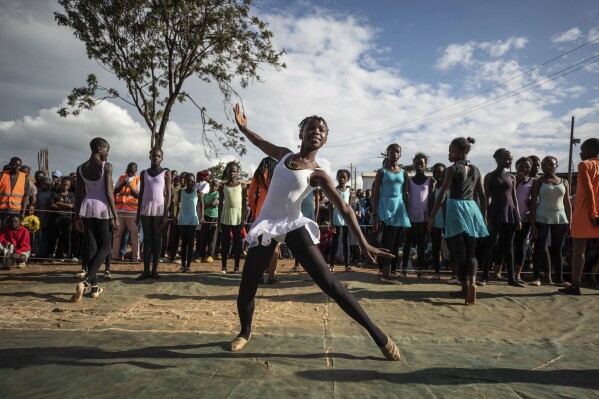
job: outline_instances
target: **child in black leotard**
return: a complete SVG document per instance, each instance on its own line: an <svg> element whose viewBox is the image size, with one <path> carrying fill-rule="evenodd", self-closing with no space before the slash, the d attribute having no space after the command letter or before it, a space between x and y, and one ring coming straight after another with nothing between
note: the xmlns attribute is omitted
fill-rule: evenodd
<svg viewBox="0 0 599 399"><path fill-rule="evenodd" d="M314 116L306 118L300 125L300 137L302 141L300 150L297 154L286 148L277 146L265 140L247 127L247 119L240 111L238 103L234 109L237 124L242 133L255 145L268 155L280 160L275 170L262 211L245 238L250 246L243 270L237 303L241 327L239 335L231 344L231 351L241 350L247 343L251 336L251 325L255 305L254 300L259 282L278 241L284 241L305 269L323 291L330 297L335 300L346 313L366 329L388 360L399 360L400 355L397 346L369 318L353 296L333 275L317 246L319 230L315 222L301 215L301 201L316 187L321 187L324 193L335 205L360 243L363 253L374 262L373 256L392 257L387 251L374 248L367 243L361 232L354 214L348 204L344 203L336 190L332 181L318 165L315 158L317 152L327 142L328 128L324 119Z"/></svg>
<svg viewBox="0 0 599 399"><path fill-rule="evenodd" d="M518 287L524 287L524 284L515 279L514 268L514 249L513 244L515 231L522 228L516 195L516 180L513 175L505 171L512 163L512 153L504 148L499 148L493 156L497 164L497 168L485 176L484 184L487 201L491 200L487 213L487 222L491 229L490 234L486 241L485 246L483 264L483 275L479 285L485 285L488 280L489 269L496 251L502 254L508 271L508 285Z"/></svg>
<svg viewBox="0 0 599 399"><path fill-rule="evenodd" d="M450 195L446 207L445 235L455 258L459 278L462 283L462 290L452 294L452 296L465 299L465 305L473 305L476 300L476 279L477 263L475 251L477 238L489 236L483 216L486 215L486 198L479 169L466 158L475 139L461 137L453 140L450 145L448 159L455 164L447 168L442 188L429 217L427 228L430 233L432 229L435 215L445 198L446 191L450 188ZM480 209L473 197L475 192L479 195Z"/></svg>

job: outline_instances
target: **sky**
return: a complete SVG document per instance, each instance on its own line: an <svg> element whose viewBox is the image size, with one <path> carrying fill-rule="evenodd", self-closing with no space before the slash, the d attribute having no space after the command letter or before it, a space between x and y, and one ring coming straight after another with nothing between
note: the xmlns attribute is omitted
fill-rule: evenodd
<svg viewBox="0 0 599 399"><path fill-rule="evenodd" d="M297 124L306 116L316 114L325 118L330 129L328 142L318 155L318 162L332 175L339 169L355 166L357 173L374 171L381 166L381 154L390 143L400 143L403 153L400 163L411 164L415 152L425 152L430 158L429 165L439 162L447 164L447 148L453 137L470 136L477 139L469 157L484 173L494 169L493 151L501 147L509 149L515 159L532 154L557 156L560 171L566 171L571 118L575 116L575 138L599 137L599 5L596 1L449 1L273 0L255 0L251 12L269 24L275 48L285 50L286 70L264 67L260 73L264 80L239 91L251 129L276 144L297 150L299 142ZM52 13L61 9L55 1L37 0L14 1L0 0L0 137L0 163L5 163L15 155L36 170L38 150L49 146L50 169L69 173L89 157L89 140L100 135L111 143L109 160L119 175L132 160L146 169L151 138L144 122L134 109L119 100L109 100L77 117L60 118L57 113L72 88L83 84L88 73L95 73L102 85L124 90L124 86L99 64L87 58L84 46L67 28L57 26ZM200 113L190 104L180 104L173 109L163 149L165 167L196 172L223 161L238 160L245 171L253 171L264 155L250 144L244 157L221 149L218 156L207 157L201 139ZM192 79L184 86L216 119L234 127L231 111L225 109L216 89ZM575 148L573 157L577 162L579 150Z"/></svg>

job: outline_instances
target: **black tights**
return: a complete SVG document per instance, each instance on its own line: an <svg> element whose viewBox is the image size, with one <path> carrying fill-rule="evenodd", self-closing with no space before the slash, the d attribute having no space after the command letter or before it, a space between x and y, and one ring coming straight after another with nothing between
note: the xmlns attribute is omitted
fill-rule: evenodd
<svg viewBox="0 0 599 399"><path fill-rule="evenodd" d="M181 264L183 268L190 268L190 265L193 258L193 249L196 229L197 225L178 225L179 233L182 242L181 247Z"/></svg>
<svg viewBox="0 0 599 399"><path fill-rule="evenodd" d="M149 273L150 269L150 259L152 259L152 273L156 273L160 256L162 244L162 233L161 224L162 216L141 216L141 222L144 234L144 272Z"/></svg>
<svg viewBox="0 0 599 399"><path fill-rule="evenodd" d="M406 237L403 249L403 261L402 265L403 269L407 269L408 259L409 261L411 249L414 239L416 240L417 250L418 263L417 270L420 271L424 269L425 247L424 241L425 242L427 222L411 222L412 227L406 230Z"/></svg>
<svg viewBox="0 0 599 399"><path fill-rule="evenodd" d="M342 240L344 261L345 266L347 267L350 265L349 248L349 229L347 225L342 226L334 226L335 230L332 240L332 248L330 258L330 266L334 266L334 262L338 248L339 235L343 232L343 236Z"/></svg>
<svg viewBox="0 0 599 399"><path fill-rule="evenodd" d="M392 254L396 256L390 260L387 258L381 258L383 265L388 266L390 261L392 271L396 271L398 261L397 257L398 251L403 229L403 227L392 226L386 224L382 224L384 227L382 239L382 243L384 248L388 250Z"/></svg>
<svg viewBox="0 0 599 399"><path fill-rule="evenodd" d="M221 239L222 243L221 245L222 267L223 270L226 270L227 257L229 253L231 241L231 233L233 236L233 253L235 261L234 270L239 270L241 253L242 246L241 235L241 225L227 225L221 224L222 234Z"/></svg>
<svg viewBox="0 0 599 399"><path fill-rule="evenodd" d="M111 252L112 241L111 240L111 219L82 218L84 226L84 231L86 243L86 263L88 272L87 279L92 286L97 284L97 273L105 259Z"/></svg>
<svg viewBox="0 0 599 399"><path fill-rule="evenodd" d="M442 259L441 247L443 235L443 229L433 227L431 232L432 252L432 261L436 274L440 274L441 259Z"/></svg>
<svg viewBox="0 0 599 399"><path fill-rule="evenodd" d="M530 223L523 221L521 230L516 231L514 241L514 264L522 266L526 257L527 243L528 236L530 231Z"/></svg>
<svg viewBox="0 0 599 399"><path fill-rule="evenodd" d="M464 232L446 239L453 254L457 268L458 277L461 282L467 281L467 278L475 278L477 270L477 262L475 250L476 250L476 238L468 235Z"/></svg>
<svg viewBox="0 0 599 399"><path fill-rule="evenodd" d="M387 337L368 317L355 298L334 276L328 269L327 264L319 249L313 242L305 226L287 233L285 241L288 247L298 259L300 263L319 287L341 307L341 309L366 329L379 347L386 345ZM251 332L252 319L255 307L254 299L259 283L277 244L273 239L268 246L258 245L249 249L248 255L245 261L237 302L237 307L241 325L240 336L248 339Z"/></svg>
<svg viewBox="0 0 599 399"><path fill-rule="evenodd" d="M514 238L516 225L513 223L496 223L491 226L490 233L485 242L485 247L483 261L483 269L482 280L488 280L489 269L493 261L496 249L501 256L499 258L504 260L508 273L508 281L514 281Z"/></svg>
<svg viewBox="0 0 599 399"><path fill-rule="evenodd" d="M567 229L567 224L548 224L536 222L537 233L537 237L535 241L535 249L533 255L533 278L536 279L540 278L540 273L541 265L544 265L544 270L548 272L546 278L550 278L550 266L545 262L543 262L544 254L549 231L551 231L551 245L549 250L551 262L555 272L555 282L559 283L563 282L562 251L563 242Z"/></svg>

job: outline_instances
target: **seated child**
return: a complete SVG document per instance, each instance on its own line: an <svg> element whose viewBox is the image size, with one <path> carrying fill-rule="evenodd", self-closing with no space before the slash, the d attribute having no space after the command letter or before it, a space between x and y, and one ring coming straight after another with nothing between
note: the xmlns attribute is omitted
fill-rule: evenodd
<svg viewBox="0 0 599 399"><path fill-rule="evenodd" d="M0 256L2 260L4 270L16 264L17 267L24 267L30 255L31 250L29 232L25 227L21 226L21 220L19 215L11 215L8 219L6 226L0 233Z"/></svg>

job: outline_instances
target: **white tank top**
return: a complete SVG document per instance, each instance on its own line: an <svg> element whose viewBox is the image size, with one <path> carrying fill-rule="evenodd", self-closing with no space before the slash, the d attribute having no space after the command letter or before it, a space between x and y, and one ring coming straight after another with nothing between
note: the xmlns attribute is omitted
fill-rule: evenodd
<svg viewBox="0 0 599 399"><path fill-rule="evenodd" d="M301 204L304 198L312 192L315 187L310 186L310 178L312 173L320 168L313 169L291 170L285 165L286 161L293 153L289 153L283 157L274 170L267 195L259 216L253 224L245 239L252 247L258 245L258 237L262 235L262 245L268 245L273 237L280 242L284 241L285 234L300 227L305 226L312 237L314 244L318 243L319 231L318 226L311 220L303 216L301 212Z"/></svg>

